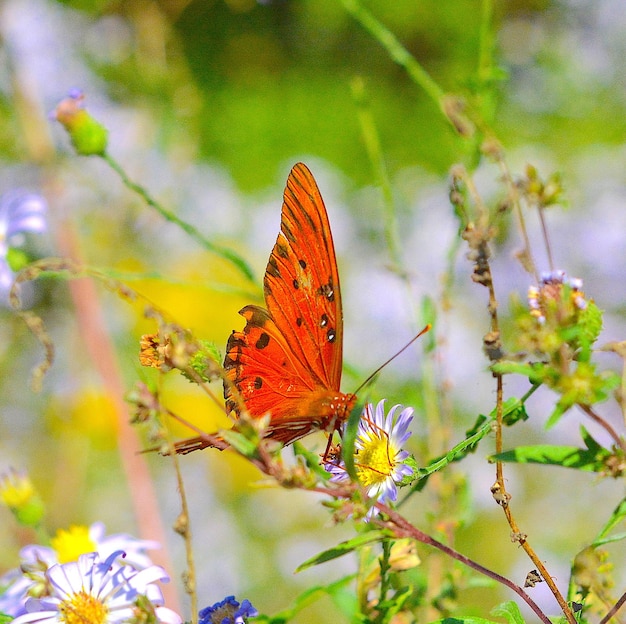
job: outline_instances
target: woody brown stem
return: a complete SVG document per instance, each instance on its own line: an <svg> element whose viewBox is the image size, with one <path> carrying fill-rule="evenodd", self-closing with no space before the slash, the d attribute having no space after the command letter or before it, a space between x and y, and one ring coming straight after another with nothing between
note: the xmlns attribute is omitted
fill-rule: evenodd
<svg viewBox="0 0 626 624"><path fill-rule="evenodd" d="M409 537L435 548L461 563L509 588L522 598L544 624L550 624L550 619L544 614L540 608L522 588L507 578L484 566L449 547L421 531L411 524L402 516L382 503L376 503L376 507L382 512L389 517L389 522L380 522L381 525L392 530L396 537Z"/></svg>

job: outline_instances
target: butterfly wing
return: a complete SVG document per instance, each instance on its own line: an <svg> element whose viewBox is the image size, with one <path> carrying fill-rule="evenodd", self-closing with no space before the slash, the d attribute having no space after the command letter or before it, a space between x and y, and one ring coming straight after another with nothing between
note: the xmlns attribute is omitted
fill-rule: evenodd
<svg viewBox="0 0 626 624"><path fill-rule="evenodd" d="M227 410L239 414L243 406L253 418L270 414L270 436L287 444L316 429L335 428L337 415L353 398L339 393L342 365L342 349L343 327L339 279L333 242L326 210L314 178L306 166L300 163L294 166L287 180L281 218L281 229L269 259L264 279L264 287L267 310L256 306L247 306L240 311L247 321L243 332L233 332L228 342L224 367L226 371L225 394Z"/></svg>
<svg viewBox="0 0 626 624"><path fill-rule="evenodd" d="M326 209L316 183L309 169L301 162L292 168L285 188L281 219L281 229L269 260L264 280L265 297L268 310L279 330L284 336L290 350L315 378L319 384L335 390L339 390L342 368L343 336L343 319L339 278L333 241Z"/></svg>

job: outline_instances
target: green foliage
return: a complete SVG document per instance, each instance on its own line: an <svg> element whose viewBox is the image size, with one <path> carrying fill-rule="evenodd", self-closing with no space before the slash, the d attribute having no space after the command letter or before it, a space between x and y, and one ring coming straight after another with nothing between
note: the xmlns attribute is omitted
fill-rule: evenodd
<svg viewBox="0 0 626 624"><path fill-rule="evenodd" d="M491 456L490 461L544 464L600 473L617 477L622 474L622 466L626 458L623 451L619 449L606 449L593 439L583 426L581 429L581 436L586 445L585 450L576 447L548 445L519 446L511 450Z"/></svg>
<svg viewBox="0 0 626 624"><path fill-rule="evenodd" d="M14 272L18 272L28 264L30 260L28 256L24 250L20 249L9 248L7 252L7 262L10 267Z"/></svg>
<svg viewBox="0 0 626 624"><path fill-rule="evenodd" d="M332 548L321 553L305 561L296 568L296 572L302 571L312 566L327 562L355 551L363 546L381 542L383 539L388 538L388 534L382 531L370 530L338 544Z"/></svg>
<svg viewBox="0 0 626 624"><path fill-rule="evenodd" d="M512 601L508 601L501 604L494 608L491 612L492 615L505 618L508 624L524 624L524 620L521 613L518 604Z"/></svg>
<svg viewBox="0 0 626 624"><path fill-rule="evenodd" d="M353 581L353 576L347 576L333 583L311 587L295 598L291 607L273 616L260 615L253 620L262 624L284 624L292 620L301 611L324 596L330 596L333 600L339 611L348 617L353 617L358 610L354 594L346 586Z"/></svg>
<svg viewBox="0 0 626 624"><path fill-rule="evenodd" d="M219 364L224 360L220 349L211 341L203 340L199 342L199 349L190 357L189 364L191 368L203 381L210 381L213 377L215 373L215 365Z"/></svg>

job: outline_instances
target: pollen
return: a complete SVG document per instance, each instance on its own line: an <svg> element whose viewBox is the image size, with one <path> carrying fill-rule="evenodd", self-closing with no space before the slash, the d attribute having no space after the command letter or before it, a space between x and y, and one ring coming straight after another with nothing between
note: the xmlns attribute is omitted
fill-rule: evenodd
<svg viewBox="0 0 626 624"><path fill-rule="evenodd" d="M356 471L359 481L367 488L374 485L382 484L392 476L395 467L395 463L392 459L396 454L395 449L390 449L389 440L386 436L380 437L372 432L368 432L367 439L363 439L361 447L358 454Z"/></svg>
<svg viewBox="0 0 626 624"><path fill-rule="evenodd" d="M107 621L108 609L102 602L95 597L83 591L72 595L60 604L59 609L61 617L60 620L66 624L103 624Z"/></svg>

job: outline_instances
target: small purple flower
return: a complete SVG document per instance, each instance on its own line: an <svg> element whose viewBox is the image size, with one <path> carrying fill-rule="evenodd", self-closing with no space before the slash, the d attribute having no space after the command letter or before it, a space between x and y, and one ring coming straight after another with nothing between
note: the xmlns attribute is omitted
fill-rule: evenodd
<svg viewBox="0 0 626 624"><path fill-rule="evenodd" d="M227 596L224 600L209 607L202 609L199 613L199 624L245 624L248 617L254 617L258 615L258 611L253 607L249 600L245 599L241 604L236 600L234 596Z"/></svg>
<svg viewBox="0 0 626 624"><path fill-rule="evenodd" d="M7 257L11 243L15 243L18 235L26 232L43 233L47 228L45 215L47 210L46 202L40 195L20 190L12 190L0 196L0 297L5 298L13 282L14 273L8 263Z"/></svg>

